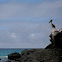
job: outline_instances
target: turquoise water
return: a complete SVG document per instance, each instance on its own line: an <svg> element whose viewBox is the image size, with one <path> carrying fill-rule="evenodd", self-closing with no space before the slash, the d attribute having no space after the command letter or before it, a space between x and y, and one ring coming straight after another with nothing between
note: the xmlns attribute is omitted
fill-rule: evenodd
<svg viewBox="0 0 62 62"><path fill-rule="evenodd" d="M0 56L8 56L8 54L12 53L17 52L21 54L21 52L25 49L0 49Z"/></svg>
<svg viewBox="0 0 62 62"><path fill-rule="evenodd" d="M17 52L21 54L21 53L24 49L25 48L20 48L22 49L18 48L14 49L15 48L9 49L10 48L4 49L6 48L0 48L0 60L1 58L0 62L7 62L8 58L8 54L12 53Z"/></svg>

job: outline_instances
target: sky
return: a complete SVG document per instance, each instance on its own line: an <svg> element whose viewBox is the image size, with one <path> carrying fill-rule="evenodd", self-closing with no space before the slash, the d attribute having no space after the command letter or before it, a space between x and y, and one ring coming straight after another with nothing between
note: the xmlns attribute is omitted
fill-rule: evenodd
<svg viewBox="0 0 62 62"><path fill-rule="evenodd" d="M0 48L44 48L48 45L50 44L49 38L50 40L49 36L51 32L51 27L49 23L48 24L49 20L50 20L52 19L54 24L56 25L57 29L62 29L62 0L0 0Z"/></svg>

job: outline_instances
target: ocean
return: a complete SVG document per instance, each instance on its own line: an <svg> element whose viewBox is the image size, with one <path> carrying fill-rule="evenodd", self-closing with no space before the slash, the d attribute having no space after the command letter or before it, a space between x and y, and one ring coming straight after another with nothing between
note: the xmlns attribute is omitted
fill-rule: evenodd
<svg viewBox="0 0 62 62"><path fill-rule="evenodd" d="M21 54L21 52L25 49L23 48L5 48L7 49L3 48L0 48L0 60L1 58L0 62L6 62L8 59L8 54L12 53L17 52ZM27 47L27 49L28 49L28 48Z"/></svg>

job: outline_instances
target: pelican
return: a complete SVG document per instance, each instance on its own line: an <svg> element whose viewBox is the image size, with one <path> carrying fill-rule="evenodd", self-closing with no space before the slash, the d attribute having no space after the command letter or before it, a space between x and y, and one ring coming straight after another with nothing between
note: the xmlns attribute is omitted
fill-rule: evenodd
<svg viewBox="0 0 62 62"><path fill-rule="evenodd" d="M52 24L52 21L54 20L50 20L49 23L51 23L51 27L54 28L56 28L54 24Z"/></svg>

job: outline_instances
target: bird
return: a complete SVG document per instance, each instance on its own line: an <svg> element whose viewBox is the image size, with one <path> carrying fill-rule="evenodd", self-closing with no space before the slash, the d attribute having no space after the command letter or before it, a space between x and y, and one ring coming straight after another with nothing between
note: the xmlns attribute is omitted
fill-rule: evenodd
<svg viewBox="0 0 62 62"><path fill-rule="evenodd" d="M52 23L53 20L52 19L48 22L51 23Z"/></svg>
<svg viewBox="0 0 62 62"><path fill-rule="evenodd" d="M52 22L53 20L52 19L48 22L51 23L51 27L54 28L56 28L54 24Z"/></svg>

